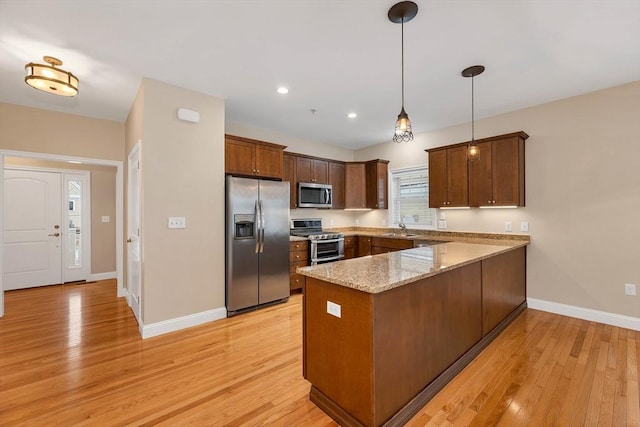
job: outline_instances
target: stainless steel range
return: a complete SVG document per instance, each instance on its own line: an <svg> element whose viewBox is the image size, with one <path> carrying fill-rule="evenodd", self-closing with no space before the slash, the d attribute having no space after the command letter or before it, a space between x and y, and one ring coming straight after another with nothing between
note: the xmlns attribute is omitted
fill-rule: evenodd
<svg viewBox="0 0 640 427"><path fill-rule="evenodd" d="M309 258L312 265L335 261L344 258L344 236L340 233L323 231L322 226L322 220L319 218L311 218L307 219L292 219L290 230L291 235L309 238Z"/></svg>

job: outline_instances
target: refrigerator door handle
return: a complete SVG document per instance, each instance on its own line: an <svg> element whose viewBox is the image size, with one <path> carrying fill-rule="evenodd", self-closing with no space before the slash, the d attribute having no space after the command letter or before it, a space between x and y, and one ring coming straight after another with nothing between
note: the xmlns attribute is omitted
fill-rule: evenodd
<svg viewBox="0 0 640 427"><path fill-rule="evenodd" d="M259 201L260 221L260 246L259 253L263 253L264 249L264 233L265 225L263 207L262 201Z"/></svg>
<svg viewBox="0 0 640 427"><path fill-rule="evenodd" d="M260 219L260 213L258 201L257 199L255 202L255 208L254 213L255 217L254 221L255 233L254 231L255 237L255 249L254 251L256 254L259 253L260 245L260 232L261 228Z"/></svg>

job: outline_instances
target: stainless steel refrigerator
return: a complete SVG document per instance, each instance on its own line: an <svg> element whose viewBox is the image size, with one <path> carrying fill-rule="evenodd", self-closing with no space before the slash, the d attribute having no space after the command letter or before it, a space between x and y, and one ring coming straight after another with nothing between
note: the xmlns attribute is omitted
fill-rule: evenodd
<svg viewBox="0 0 640 427"><path fill-rule="evenodd" d="M267 304L288 300L289 295L289 183L226 176L226 305L229 317Z"/></svg>

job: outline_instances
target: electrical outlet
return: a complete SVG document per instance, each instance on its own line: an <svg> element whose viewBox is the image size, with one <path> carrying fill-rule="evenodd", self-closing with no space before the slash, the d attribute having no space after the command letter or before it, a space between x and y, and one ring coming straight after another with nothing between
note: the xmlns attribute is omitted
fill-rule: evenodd
<svg viewBox="0 0 640 427"><path fill-rule="evenodd" d="M182 229L186 228L186 221L185 217L169 217L168 220L168 228L173 229Z"/></svg>
<svg viewBox="0 0 640 427"><path fill-rule="evenodd" d="M439 219L442 220L446 220L446 214L443 210L442 212L441 210Z"/></svg>
<svg viewBox="0 0 640 427"><path fill-rule="evenodd" d="M359 219L355 219L355 225L358 226L359 224Z"/></svg>
<svg viewBox="0 0 640 427"><path fill-rule="evenodd" d="M504 224L504 230L507 232L511 232L512 230L512 222L510 221L506 221Z"/></svg>
<svg viewBox="0 0 640 427"><path fill-rule="evenodd" d="M105 223L109 223L110 221L110 216L102 216L101 218L101 222Z"/></svg>
<svg viewBox="0 0 640 427"><path fill-rule="evenodd" d="M387 221L386 219L382 219L381 222L381 226L386 226L387 222Z"/></svg>
<svg viewBox="0 0 640 427"><path fill-rule="evenodd" d="M634 284L625 284L625 295L634 296L638 295L637 294L636 289L636 285Z"/></svg>
<svg viewBox="0 0 640 427"><path fill-rule="evenodd" d="M447 229L447 222L442 220L441 219L438 223L438 228L441 229Z"/></svg>
<svg viewBox="0 0 640 427"><path fill-rule="evenodd" d="M338 318L341 318L341 307L340 305L330 301L327 301L327 313L334 316Z"/></svg>
<svg viewBox="0 0 640 427"><path fill-rule="evenodd" d="M521 222L520 227L520 231L523 232L528 232L529 230L529 223L527 222Z"/></svg>
<svg viewBox="0 0 640 427"><path fill-rule="evenodd" d="M329 225L332 226L334 226L334 220L332 219L329 220Z"/></svg>

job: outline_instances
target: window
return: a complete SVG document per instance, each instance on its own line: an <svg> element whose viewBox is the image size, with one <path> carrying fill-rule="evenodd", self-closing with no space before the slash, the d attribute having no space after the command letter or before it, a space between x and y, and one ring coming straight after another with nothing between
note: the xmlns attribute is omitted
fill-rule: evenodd
<svg viewBox="0 0 640 427"><path fill-rule="evenodd" d="M427 165L415 167L391 170L390 175L390 224L397 227L400 222L405 223L408 228L435 228L436 214L436 209L429 209L428 196L429 191L428 180L428 168Z"/></svg>

